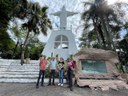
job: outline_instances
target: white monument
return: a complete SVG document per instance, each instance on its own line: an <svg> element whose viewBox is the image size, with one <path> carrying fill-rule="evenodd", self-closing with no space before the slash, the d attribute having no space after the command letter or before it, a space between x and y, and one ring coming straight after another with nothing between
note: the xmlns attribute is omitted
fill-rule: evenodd
<svg viewBox="0 0 128 96"><path fill-rule="evenodd" d="M44 50L43 50L42 54L47 56L48 57L59 55L57 56L62 57L65 59L66 59L71 55L75 54L77 52L77 48L76 46L74 34L72 33L71 29L68 29L67 26L67 17L75 14L77 13L66 11L64 6L63 8L62 6L62 10L58 12L52 14L52 15L60 17L60 29L56 30L52 30L52 32L48 41L46 45L45 46Z"/></svg>

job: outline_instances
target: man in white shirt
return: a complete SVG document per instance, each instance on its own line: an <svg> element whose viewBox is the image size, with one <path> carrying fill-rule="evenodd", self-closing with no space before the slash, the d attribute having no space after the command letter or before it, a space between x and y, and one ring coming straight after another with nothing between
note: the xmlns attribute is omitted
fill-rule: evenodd
<svg viewBox="0 0 128 96"><path fill-rule="evenodd" d="M51 85L51 78L53 78L52 85L55 85L54 80L55 82L55 74L57 61L53 56L52 59L50 61L50 70L49 83L48 85Z"/></svg>

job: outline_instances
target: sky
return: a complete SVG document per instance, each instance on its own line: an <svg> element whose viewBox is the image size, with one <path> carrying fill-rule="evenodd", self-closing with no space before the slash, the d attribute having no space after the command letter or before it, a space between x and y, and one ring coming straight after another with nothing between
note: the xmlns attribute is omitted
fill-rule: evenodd
<svg viewBox="0 0 128 96"><path fill-rule="evenodd" d="M83 28L82 29L82 24L81 15L84 9L83 4L84 1L89 1L87 0L31 0L29 1L36 2L40 2L38 3L42 6L48 6L48 16L50 19L52 23L53 29L53 30L57 28L58 25L59 27L59 18L55 16L54 16L50 14L61 10L62 7L65 6L66 10L74 12L76 12L79 14L70 17L68 18L67 23L68 23L67 26L68 27L72 26L72 32L73 32L75 36L75 40L78 47L79 42L78 38L81 36ZM52 31L50 29L48 32L48 36L44 36L41 34L39 35L39 39L43 42L47 42L48 39ZM128 0L107 0L109 5L114 4L116 2L127 2L128 4ZM128 20L128 13L126 17ZM90 1L92 0L88 0Z"/></svg>

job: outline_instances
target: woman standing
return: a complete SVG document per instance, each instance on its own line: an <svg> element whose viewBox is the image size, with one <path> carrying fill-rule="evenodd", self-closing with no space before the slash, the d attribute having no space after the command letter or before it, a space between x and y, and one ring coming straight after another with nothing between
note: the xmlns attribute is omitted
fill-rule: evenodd
<svg viewBox="0 0 128 96"><path fill-rule="evenodd" d="M73 91L72 87L73 83L73 72L75 69L75 64L76 66L75 61L74 62L72 58L69 58L68 63L68 69L67 73L68 77L68 82L69 86L67 87L69 87L71 91Z"/></svg>
<svg viewBox="0 0 128 96"><path fill-rule="evenodd" d="M58 85L63 86L63 82L64 74L64 61L62 57L61 57L59 62L58 60L58 64L57 67L59 71L59 81Z"/></svg>

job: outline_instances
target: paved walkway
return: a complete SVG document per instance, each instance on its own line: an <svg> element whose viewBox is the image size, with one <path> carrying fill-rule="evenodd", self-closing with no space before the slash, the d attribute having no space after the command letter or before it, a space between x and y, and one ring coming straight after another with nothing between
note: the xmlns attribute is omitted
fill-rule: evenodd
<svg viewBox="0 0 128 96"><path fill-rule="evenodd" d="M24 84L8 83L0 83L0 96L128 96L128 90L117 90L119 91L112 90L104 92L103 92L99 90L92 90L88 88L84 88L74 87L74 91L70 91L66 86L66 84L64 87L60 87L56 85L57 86L49 86L41 87L38 89L35 88L35 84Z"/></svg>

